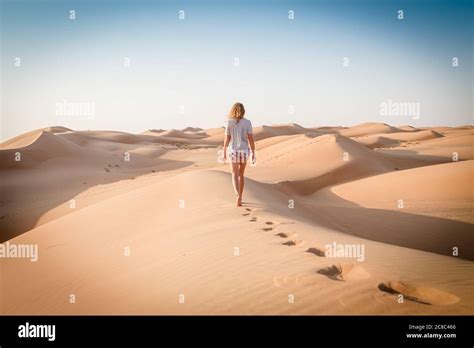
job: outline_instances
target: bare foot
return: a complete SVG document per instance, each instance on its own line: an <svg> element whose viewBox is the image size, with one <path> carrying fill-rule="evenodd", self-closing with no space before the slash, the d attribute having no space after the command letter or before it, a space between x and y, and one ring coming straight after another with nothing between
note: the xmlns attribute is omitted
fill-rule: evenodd
<svg viewBox="0 0 474 348"><path fill-rule="evenodd" d="M237 197L236 202L237 206L242 206L242 198L241 197Z"/></svg>

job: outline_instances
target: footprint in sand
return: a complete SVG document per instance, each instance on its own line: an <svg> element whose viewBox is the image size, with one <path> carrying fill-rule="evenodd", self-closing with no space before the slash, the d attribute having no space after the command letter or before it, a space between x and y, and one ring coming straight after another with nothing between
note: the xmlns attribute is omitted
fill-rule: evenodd
<svg viewBox="0 0 474 348"><path fill-rule="evenodd" d="M275 234L275 235L280 237L283 238L293 238L297 237L297 234L296 233L286 232L283 232L279 233Z"/></svg>
<svg viewBox="0 0 474 348"><path fill-rule="evenodd" d="M401 294L406 299L424 304L435 305L448 305L456 303L460 300L457 296L434 288L416 285L399 281L390 281L388 282L380 283L378 287L380 290L392 294Z"/></svg>
<svg viewBox="0 0 474 348"><path fill-rule="evenodd" d="M242 214L242 216L248 216L251 214L249 213L246 213Z"/></svg>
<svg viewBox="0 0 474 348"><path fill-rule="evenodd" d="M335 264L331 266L318 270L317 273L325 275L330 278L334 280L344 281L349 280L365 279L370 277L370 275L362 266L358 266L350 263L344 263L340 264Z"/></svg>
<svg viewBox="0 0 474 348"><path fill-rule="evenodd" d="M244 209L247 211L253 211L251 210L253 209L249 208Z"/></svg>
<svg viewBox="0 0 474 348"><path fill-rule="evenodd" d="M268 232L266 231L270 231L274 229L272 227L268 227L266 228L262 228L262 230Z"/></svg>
<svg viewBox="0 0 474 348"><path fill-rule="evenodd" d="M295 246L299 245L303 243L303 240L299 240L293 239L291 240L290 240L286 242L282 243L283 245L290 246Z"/></svg>
<svg viewBox="0 0 474 348"><path fill-rule="evenodd" d="M275 227L275 228L281 225L291 224L295 224L295 222L287 221L266 221L265 224L271 226Z"/></svg>
<svg viewBox="0 0 474 348"><path fill-rule="evenodd" d="M252 217L251 220L248 221L252 222L256 222L257 220L257 218L256 217Z"/></svg>
<svg viewBox="0 0 474 348"><path fill-rule="evenodd" d="M325 250L321 248L317 247L313 247L309 248L305 251L314 254L321 257L325 257Z"/></svg>

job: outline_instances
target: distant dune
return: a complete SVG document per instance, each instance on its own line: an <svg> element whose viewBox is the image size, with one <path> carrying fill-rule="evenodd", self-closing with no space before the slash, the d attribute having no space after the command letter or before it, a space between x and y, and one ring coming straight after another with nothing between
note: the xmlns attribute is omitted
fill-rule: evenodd
<svg viewBox="0 0 474 348"><path fill-rule="evenodd" d="M218 161L224 138L224 128L151 129L140 134L104 130L76 131L63 127L49 127L22 134L0 144L0 236L3 243L39 245L39 260L0 258L2 273L2 314L318 314L343 314L474 315L474 248L472 236L474 220L474 127L429 127L395 126L372 122L348 127L331 126L306 128L294 123L254 127L258 164L247 166L243 207L235 207L229 165ZM362 254L331 254L338 245ZM78 300L73 306L67 302L72 292ZM403 304L397 303L400 293L406 298ZM186 296L185 304L178 303L179 296ZM289 294L294 295L294 303L288 302Z"/></svg>
<svg viewBox="0 0 474 348"><path fill-rule="evenodd" d="M40 131L40 132L28 135L23 138L18 138L15 142L11 142L0 150L0 170L11 169L27 169L52 159L60 157L69 157L78 158L86 155L79 146L65 139L47 131ZM16 153L22 155L16 161ZM12 146L18 146L18 148L12 148Z"/></svg>
<svg viewBox="0 0 474 348"><path fill-rule="evenodd" d="M58 133L67 132L72 130L65 127L54 126L56 127L49 127L31 131L20 135L10 139L0 144L0 149L16 148L20 148L32 143L42 132L51 133Z"/></svg>
<svg viewBox="0 0 474 348"><path fill-rule="evenodd" d="M286 124L284 125L278 125L268 126L254 127L254 139L258 141L264 139L271 137L285 135L305 134L310 131L296 124Z"/></svg>
<svg viewBox="0 0 474 348"><path fill-rule="evenodd" d="M259 152L258 163L258 169L253 177L265 182L279 183L287 188L295 190L301 194L309 194L323 187L353 179L386 172L393 170L394 165L380 155L359 144L353 140L337 134L326 134L320 135L312 134L312 136L299 135L264 148Z"/></svg>
<svg viewBox="0 0 474 348"><path fill-rule="evenodd" d="M402 129L382 123L369 122L371 123L365 123L352 127L345 129L340 130L339 133L347 137L357 137L370 135L375 134L397 133L403 131Z"/></svg>
<svg viewBox="0 0 474 348"><path fill-rule="evenodd" d="M375 134L367 136L360 136L354 139L370 148L382 147L380 148L389 147L393 147L398 145L403 142L414 141L428 140L443 137L441 133L435 131L429 130L423 131L406 131L398 133L381 133L384 135Z"/></svg>
<svg viewBox="0 0 474 348"><path fill-rule="evenodd" d="M182 132L198 132L203 131L203 129L198 127L187 127L183 129L182 128Z"/></svg>

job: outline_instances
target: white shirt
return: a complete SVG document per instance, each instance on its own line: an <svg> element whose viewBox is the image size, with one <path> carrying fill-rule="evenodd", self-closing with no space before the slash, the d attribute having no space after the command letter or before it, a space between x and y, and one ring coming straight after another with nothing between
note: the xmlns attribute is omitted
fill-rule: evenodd
<svg viewBox="0 0 474 348"><path fill-rule="evenodd" d="M228 146L228 150L241 150L248 151L249 149L247 136L252 133L252 125L250 120L243 118L238 121L234 119L228 119L225 129L225 135L231 135L231 140Z"/></svg>

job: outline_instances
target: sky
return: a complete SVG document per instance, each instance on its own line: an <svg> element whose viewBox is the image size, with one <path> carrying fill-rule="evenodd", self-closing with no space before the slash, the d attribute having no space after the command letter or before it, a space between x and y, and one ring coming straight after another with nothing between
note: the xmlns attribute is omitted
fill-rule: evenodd
<svg viewBox="0 0 474 348"><path fill-rule="evenodd" d="M444 0L353 0L295 1L241 0L237 1L81 0L1 0L1 52L1 104L0 141L37 128L59 125L78 130L95 129L123 131L137 133L150 129L179 129L189 126L212 128L223 124L233 103L242 102L253 125L295 123L305 126L353 125L365 122L384 122L393 125L433 126L473 124L473 43L474 1Z"/></svg>

